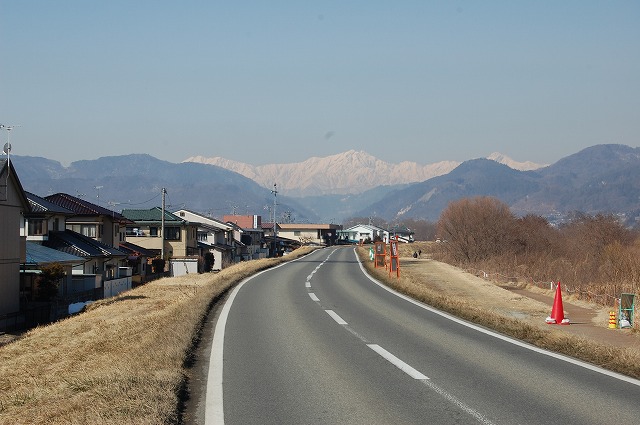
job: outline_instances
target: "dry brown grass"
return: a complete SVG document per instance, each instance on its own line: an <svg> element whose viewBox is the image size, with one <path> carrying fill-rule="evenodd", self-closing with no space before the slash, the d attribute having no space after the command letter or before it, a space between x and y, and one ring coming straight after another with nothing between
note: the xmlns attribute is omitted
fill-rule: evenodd
<svg viewBox="0 0 640 425"><path fill-rule="evenodd" d="M192 275L159 280L140 287L114 298L96 302L84 313L48 326L34 329L18 340L0 348L0 424L168 424L180 422L181 401L186 381L186 367L195 346L203 322L214 301L233 285L256 272L305 254L313 249L302 248L283 258L259 260L239 264L215 274Z"/></svg>
<svg viewBox="0 0 640 425"><path fill-rule="evenodd" d="M459 293L448 292L440 286L430 284L421 276L413 272L411 267L402 267L402 258L400 259L401 269L401 276L399 280L394 275L390 276L387 270L380 268L374 268L368 257L368 247L358 248L358 254L371 275L399 292L461 318L537 346L591 363L616 372L640 379L640 352L631 348L621 348L595 342L591 340L538 326L534 326L522 320L502 314L484 306L480 307L478 300L461 297ZM410 258L415 250L423 249L423 257L428 246L417 242L416 244L399 244L400 257Z"/></svg>

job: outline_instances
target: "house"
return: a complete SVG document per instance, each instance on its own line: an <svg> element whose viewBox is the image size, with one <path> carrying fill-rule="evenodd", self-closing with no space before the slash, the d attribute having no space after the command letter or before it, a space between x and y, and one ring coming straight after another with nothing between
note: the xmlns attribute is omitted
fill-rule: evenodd
<svg viewBox="0 0 640 425"><path fill-rule="evenodd" d="M390 235L389 231L373 225L369 224L368 225L358 224L347 229L338 231L338 239L343 243L351 243L372 242L378 239L388 244Z"/></svg>
<svg viewBox="0 0 640 425"><path fill-rule="evenodd" d="M292 240L285 240L280 235L281 225L278 223L266 222L261 225L264 232L263 237L266 245L269 251L269 256L273 257L281 255L288 249L293 249L299 247L299 243ZM274 239L274 233L277 233L277 243ZM293 243L297 246L292 247ZM275 226L275 232L273 231Z"/></svg>
<svg viewBox="0 0 640 425"><path fill-rule="evenodd" d="M25 214L25 228L27 241L41 243L47 240L49 231L62 231L66 229L66 222L68 218L74 215L74 212L61 206L29 192L25 192L30 205L30 212Z"/></svg>
<svg viewBox="0 0 640 425"><path fill-rule="evenodd" d="M26 258L22 265L20 289L21 295L21 300L27 302L37 301L39 293L36 280L42 268L54 264L58 264L62 266L65 272L65 276L61 281L58 290L58 296L62 298L66 298L77 293L74 289L73 280L73 268L80 266L85 263L86 259L78 256L44 246L40 243L34 242L27 240L26 245ZM88 299L94 299L99 298L92 293Z"/></svg>
<svg viewBox="0 0 640 425"><path fill-rule="evenodd" d="M32 209L25 217L25 227L27 240L33 243L29 248L33 254L32 258L49 258L52 262L56 255L65 269L70 268L59 289L58 295L64 302L93 300L112 296L131 288L132 279L126 263L126 254L118 250L118 241L124 237L125 225L128 221L120 214L71 195L60 193L43 198L28 192L26 195ZM38 291L34 286L34 277L27 272L49 263L39 261L25 264L25 271L22 284L25 293ZM60 255L51 253L44 255L45 249L40 249L36 244L82 259L78 261Z"/></svg>
<svg viewBox="0 0 640 425"><path fill-rule="evenodd" d="M170 263L170 271L173 276L179 276L185 274L198 272L198 266L199 250L197 240L198 225L183 219L170 212L158 207L148 209L126 209L121 212L131 222L126 229L126 241L156 252L160 256L164 255L164 259L168 259Z"/></svg>
<svg viewBox="0 0 640 425"><path fill-rule="evenodd" d="M147 249L156 251L159 255L163 249L167 258L176 257L197 256L198 252L197 241L197 226L179 217L168 211L164 211L164 236L162 239L163 211L159 206L148 209L124 209L121 214L131 222L126 229L126 241L133 243Z"/></svg>
<svg viewBox="0 0 640 425"><path fill-rule="evenodd" d="M125 228L131 223L124 216L116 212L76 197L63 193L58 193L44 198L48 201L72 211L74 214L66 219L66 228L80 234L115 248L119 247L119 243L125 241Z"/></svg>
<svg viewBox="0 0 640 425"><path fill-rule="evenodd" d="M150 261L157 256L156 252L126 241L119 244L119 250L123 252L127 255L127 266L131 268L132 278L132 284L134 287L161 276L161 273L153 273Z"/></svg>
<svg viewBox="0 0 640 425"><path fill-rule="evenodd" d="M173 213L173 214L198 226L197 233L197 242L201 257L208 252L213 254L213 265L212 270L220 270L231 265L234 261L235 242L234 239L234 229L232 225L223 222L185 209L181 209Z"/></svg>
<svg viewBox="0 0 640 425"><path fill-rule="evenodd" d="M50 231L47 241L43 242L44 246L85 259L83 263L73 268L72 293L92 292L99 291L99 298L109 298L132 287L131 271L126 264L127 254L111 246L71 230L67 229L63 231Z"/></svg>
<svg viewBox="0 0 640 425"><path fill-rule="evenodd" d="M299 241L301 245L307 245L311 244L329 246L335 245L338 239L338 232L343 226L335 224L319 224L297 223L278 223L278 237L291 240Z"/></svg>
<svg viewBox="0 0 640 425"><path fill-rule="evenodd" d="M400 225L395 225L389 230L391 238L395 238L400 242L406 243L410 243L414 242L414 232L406 226Z"/></svg>
<svg viewBox="0 0 640 425"><path fill-rule="evenodd" d="M252 228L256 229L261 227L262 220L260 215L223 215L223 221L228 223L232 223L241 228Z"/></svg>
<svg viewBox="0 0 640 425"><path fill-rule="evenodd" d="M20 234L24 234L24 224L23 215L29 212L30 206L20 181L12 164L8 159L2 158L0 162L0 282L0 328L2 328L3 316L18 312L20 308L20 264L26 260L26 238Z"/></svg>
<svg viewBox="0 0 640 425"><path fill-rule="evenodd" d="M240 252L236 254L236 262L241 261L254 259L265 258L269 255L269 248L265 242L264 237L264 232L262 225L261 216L257 215L224 215L223 220L234 227L235 238L239 243Z"/></svg>

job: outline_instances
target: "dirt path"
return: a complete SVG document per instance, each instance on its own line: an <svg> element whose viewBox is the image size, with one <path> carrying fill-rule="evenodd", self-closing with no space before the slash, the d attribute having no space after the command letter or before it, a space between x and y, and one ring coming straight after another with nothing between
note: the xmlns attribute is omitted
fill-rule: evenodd
<svg viewBox="0 0 640 425"><path fill-rule="evenodd" d="M507 316L514 317L536 326L577 335L591 340L616 346L629 347L640 350L640 333L625 329L608 329L609 308L574 300L563 294L563 304L565 315L571 320L571 325L547 325L545 319L551 314L555 292L532 287L524 289L514 286L501 286L447 264L424 258L402 258L401 263L402 271L417 277L426 285L474 304L479 307Z"/></svg>

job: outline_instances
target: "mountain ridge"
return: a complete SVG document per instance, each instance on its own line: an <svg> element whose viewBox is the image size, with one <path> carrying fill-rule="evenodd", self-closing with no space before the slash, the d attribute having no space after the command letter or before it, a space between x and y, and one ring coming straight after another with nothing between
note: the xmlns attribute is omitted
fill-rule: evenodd
<svg viewBox="0 0 640 425"><path fill-rule="evenodd" d="M559 217L577 212L588 214L616 214L631 227L640 221L640 149L623 145L609 144L592 146L562 159L552 165L532 171L518 171L489 160L471 160L465 162L448 174L406 187L390 194L367 208L390 220L406 218L422 218L435 221L448 203L458 199L479 196L493 196L506 203L514 213L521 216L529 214L551 217ZM367 210L361 210L358 214L362 214Z"/></svg>
<svg viewBox="0 0 640 425"><path fill-rule="evenodd" d="M615 213L630 226L640 224L640 148L610 144L592 146L562 159L551 165L533 170L521 171L487 158L471 159L460 164L449 172L420 182L391 185L381 184L360 193L323 195L318 191L314 196L292 197L280 192L282 186L287 186L287 181L278 181L278 213L292 218L294 222L338 222L351 217L378 217L388 221L419 219L435 221L450 202L463 198L479 196L492 196L506 203L516 215L533 214L555 219L580 212L588 214ZM161 188L167 188L167 208L187 208L215 218L234 213L270 216L268 211L275 200L270 185L260 185L250 178L219 166L189 162L173 163L157 159L147 154L133 154L72 162L69 168L45 158L11 155L11 159L25 189L40 196L61 192L85 198L115 211L122 208L159 206ZM385 162L352 150L347 167L363 167L367 170L341 170L337 161L332 164L323 163L326 182L340 179L340 174L350 173L366 180L372 167L386 170ZM297 179L297 174L292 170L288 178Z"/></svg>
<svg viewBox="0 0 640 425"><path fill-rule="evenodd" d="M462 163L455 161L442 161L424 165L411 161L403 161L399 163L390 163L377 158L364 151L349 150L341 153L324 157L311 157L304 161L295 163L273 164L254 166L249 164L220 157L193 156L182 161L215 165L243 175L255 181L264 187L270 187L274 182L278 182L281 192L290 196L301 197L313 195L358 194L382 185L392 185L416 183L448 173ZM494 152L488 158L516 169L530 170L545 166L529 162L517 162L502 154Z"/></svg>

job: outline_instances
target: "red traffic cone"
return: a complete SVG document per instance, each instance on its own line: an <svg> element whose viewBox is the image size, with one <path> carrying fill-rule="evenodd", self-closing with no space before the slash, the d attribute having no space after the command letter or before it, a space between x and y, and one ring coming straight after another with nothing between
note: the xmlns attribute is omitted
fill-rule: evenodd
<svg viewBox="0 0 640 425"><path fill-rule="evenodd" d="M554 324L569 324L569 319L565 319L561 291L561 287L560 282L558 282L555 296L551 314L549 318L547 319L547 323Z"/></svg>

